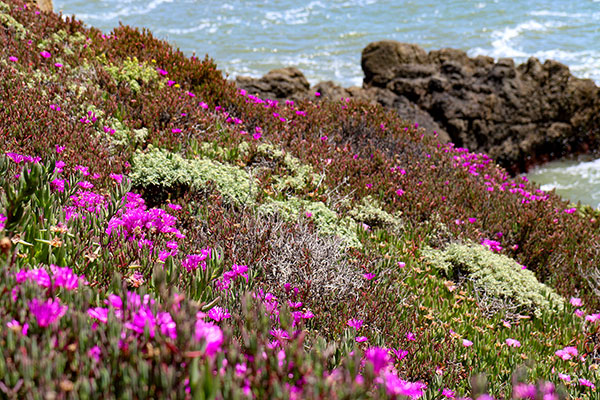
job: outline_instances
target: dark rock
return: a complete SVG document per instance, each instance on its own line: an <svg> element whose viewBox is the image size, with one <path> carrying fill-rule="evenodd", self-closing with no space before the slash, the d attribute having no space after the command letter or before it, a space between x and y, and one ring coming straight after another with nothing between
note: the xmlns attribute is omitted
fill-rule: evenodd
<svg viewBox="0 0 600 400"><path fill-rule="evenodd" d="M296 100L307 96L309 91L310 85L302 72L298 69L294 67L288 67L270 71L264 76L258 79L240 76L236 78L236 83L239 88L245 90L251 94L258 94L262 97L276 100L287 99Z"/></svg>

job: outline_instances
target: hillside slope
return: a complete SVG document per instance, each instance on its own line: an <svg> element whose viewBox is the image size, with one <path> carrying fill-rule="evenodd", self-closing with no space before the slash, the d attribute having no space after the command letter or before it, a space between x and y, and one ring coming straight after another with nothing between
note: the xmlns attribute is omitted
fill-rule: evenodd
<svg viewBox="0 0 600 400"><path fill-rule="evenodd" d="M541 394L598 398L599 316L598 221L595 211L573 206L521 178L512 179L487 156L437 142L411 123L377 106L348 100L279 103L235 89L209 59L189 58L146 32L122 26L107 35L72 18L41 12L17 0L0 3L0 183L0 388L3 397L13 398L282 398L449 397L490 395L521 398ZM563 385L533 387L540 379Z"/></svg>

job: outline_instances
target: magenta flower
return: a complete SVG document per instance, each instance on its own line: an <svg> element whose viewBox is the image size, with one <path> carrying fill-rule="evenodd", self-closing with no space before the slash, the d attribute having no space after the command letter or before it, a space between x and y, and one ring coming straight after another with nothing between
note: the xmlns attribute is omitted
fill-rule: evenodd
<svg viewBox="0 0 600 400"><path fill-rule="evenodd" d="M5 227L5 223L7 219L7 218L4 214L0 213L0 231L4 229Z"/></svg>
<svg viewBox="0 0 600 400"><path fill-rule="evenodd" d="M168 74L168 72L166 70L159 68L156 69L159 74L163 76L169 75Z"/></svg>
<svg viewBox="0 0 600 400"><path fill-rule="evenodd" d="M97 320L103 323L107 323L109 308L96 307L95 308L91 308L87 310L88 315L92 318Z"/></svg>
<svg viewBox="0 0 600 400"><path fill-rule="evenodd" d="M396 193L398 196L401 196L406 192L402 189L398 189L397 188Z"/></svg>
<svg viewBox="0 0 600 400"><path fill-rule="evenodd" d="M582 378L579 379L579 384L582 386L591 387L589 388L595 389L595 385L590 381L586 379Z"/></svg>
<svg viewBox="0 0 600 400"><path fill-rule="evenodd" d="M172 131L172 133L181 133L182 131L181 129L177 128L173 128Z"/></svg>
<svg viewBox="0 0 600 400"><path fill-rule="evenodd" d="M317 91L316 93L315 91L315 97L320 97L321 95L321 93Z"/></svg>
<svg viewBox="0 0 600 400"><path fill-rule="evenodd" d="M390 350L397 360L401 360L407 356L408 355L408 351L400 349L392 349L394 348L390 349Z"/></svg>
<svg viewBox="0 0 600 400"><path fill-rule="evenodd" d="M467 339L463 339L462 343L464 347L469 347L473 345L473 342Z"/></svg>
<svg viewBox="0 0 600 400"><path fill-rule="evenodd" d="M59 299L49 299L45 302L40 302L37 298L30 301L28 305L31 312L36 318L37 322L40 327L45 327L59 320L66 312L68 308L66 305L62 306Z"/></svg>
<svg viewBox="0 0 600 400"><path fill-rule="evenodd" d="M49 58L51 57L51 53L47 51L42 51L39 53L41 57L45 58Z"/></svg>
<svg viewBox="0 0 600 400"><path fill-rule="evenodd" d="M507 338L505 342L509 347L513 347L517 348L521 346L521 344L518 340L510 338Z"/></svg>
<svg viewBox="0 0 600 400"><path fill-rule="evenodd" d="M122 174L116 174L113 173L109 174L109 177L113 179L119 184L123 183L122 182L123 176Z"/></svg>
<svg viewBox="0 0 600 400"><path fill-rule="evenodd" d="M456 397L456 393L450 389L448 388L444 388L442 391L442 396L443 396L450 399L455 399Z"/></svg>
<svg viewBox="0 0 600 400"><path fill-rule="evenodd" d="M580 298L572 297L571 296L570 303L571 305L575 307L581 307L582 305L582 300Z"/></svg>
<svg viewBox="0 0 600 400"><path fill-rule="evenodd" d="M18 58L14 56L10 56L9 59L9 61L14 62L18 62Z"/></svg>
<svg viewBox="0 0 600 400"><path fill-rule="evenodd" d="M359 343L365 342L368 341L368 338L364 336L357 336L355 339L356 342Z"/></svg>
<svg viewBox="0 0 600 400"><path fill-rule="evenodd" d="M59 267L55 265L50 265L50 268L53 274L53 282L55 287L62 287L68 290L74 290L78 288L81 279L84 283L86 279L84 279L73 272L71 268L67 267Z"/></svg>
<svg viewBox="0 0 600 400"><path fill-rule="evenodd" d="M178 204L173 204L171 203L167 205L170 209L177 211L177 210L181 210L182 208L182 206Z"/></svg>
<svg viewBox="0 0 600 400"><path fill-rule="evenodd" d="M82 182L78 182L78 186L79 186L84 189L89 190L87 189L92 189L94 186L91 182L87 181L80 181Z"/></svg>
<svg viewBox="0 0 600 400"><path fill-rule="evenodd" d="M367 273L363 274L363 277L368 280L370 280L374 279L376 275L373 273Z"/></svg>
<svg viewBox="0 0 600 400"><path fill-rule="evenodd" d="M388 366L390 362L387 350L377 347L370 347L365 353L365 359L372 364L375 375L378 375L380 371L384 369Z"/></svg>
<svg viewBox="0 0 600 400"><path fill-rule="evenodd" d="M401 379L395 374L391 372L387 372L384 376L384 380L388 396L406 396L414 398L422 397L427 386L426 384L419 382L408 382Z"/></svg>
<svg viewBox="0 0 600 400"><path fill-rule="evenodd" d="M518 399L536 399L537 390L535 385L523 383L518 383L513 389L513 398Z"/></svg>
<svg viewBox="0 0 600 400"><path fill-rule="evenodd" d="M100 361L100 357L102 353L100 347L96 345L95 345L87 353L89 357L93 359L97 362Z"/></svg>
<svg viewBox="0 0 600 400"><path fill-rule="evenodd" d="M29 325L30 324L26 323L22 326L18 321L13 319L13 320L8 322L7 325L8 328L15 332L17 332L25 336L27 335Z"/></svg>
<svg viewBox="0 0 600 400"><path fill-rule="evenodd" d="M483 240L482 240L481 244L486 247L490 250L494 252L500 252L502 249L501 244L495 240L485 239Z"/></svg>
<svg viewBox="0 0 600 400"><path fill-rule="evenodd" d="M55 63L54 65L56 66L54 67L61 68L63 67L63 64L59 63Z"/></svg>
<svg viewBox="0 0 600 400"><path fill-rule="evenodd" d="M176 84L176 82L172 80L168 80L167 83L169 87L171 87Z"/></svg>
<svg viewBox="0 0 600 400"><path fill-rule="evenodd" d="M416 336L412 332L408 332L406 335L406 339L409 341L414 341L416 340Z"/></svg>
<svg viewBox="0 0 600 400"><path fill-rule="evenodd" d="M576 347L573 347L569 346L561 350L557 350L554 354L564 360L569 360L574 357L578 356L578 351Z"/></svg>
<svg viewBox="0 0 600 400"><path fill-rule="evenodd" d="M347 325L357 330L359 330L363 325L364 321L359 319L355 319L353 318L347 321Z"/></svg>
<svg viewBox="0 0 600 400"><path fill-rule="evenodd" d="M585 320L589 322L595 322L599 320L600 320L600 313L597 313L595 314L586 315L585 317Z"/></svg>
<svg viewBox="0 0 600 400"><path fill-rule="evenodd" d="M571 380L571 376L567 374L565 374L559 373L558 375L559 379L560 379L566 382L570 382Z"/></svg>
<svg viewBox="0 0 600 400"><path fill-rule="evenodd" d="M64 192L65 188L65 180L56 178L50 182L50 186L53 191Z"/></svg>
<svg viewBox="0 0 600 400"><path fill-rule="evenodd" d="M219 322L223 320L231 318L231 316L229 312L226 308L218 307L219 306L212 308L208 313L208 317L212 319L217 322Z"/></svg>

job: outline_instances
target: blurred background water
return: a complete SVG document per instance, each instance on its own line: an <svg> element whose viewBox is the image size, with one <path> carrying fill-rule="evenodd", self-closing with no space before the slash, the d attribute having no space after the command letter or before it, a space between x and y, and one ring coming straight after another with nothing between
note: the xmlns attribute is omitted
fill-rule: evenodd
<svg viewBox="0 0 600 400"><path fill-rule="evenodd" d="M344 86L361 85L363 76L360 66L361 51L370 42L389 39L418 44L428 50L450 47L464 50L471 56L482 54L494 57L512 57L518 64L533 55L541 60L554 59L567 65L576 76L590 78L600 84L600 0L491 0L485 1L443 0L330 0L314 1L274 0L270 1L242 0L227 2L212 0L54 0L55 10L67 15L75 15L88 24L108 32L120 23L148 28L158 37L167 40L187 54L208 55L215 60L219 68L231 77L238 75L262 76L271 69L286 66L298 66L312 84L325 80L332 80ZM600 161L582 163L562 161L532 171L529 176L547 189L555 188L563 196L598 207L600 201Z"/></svg>

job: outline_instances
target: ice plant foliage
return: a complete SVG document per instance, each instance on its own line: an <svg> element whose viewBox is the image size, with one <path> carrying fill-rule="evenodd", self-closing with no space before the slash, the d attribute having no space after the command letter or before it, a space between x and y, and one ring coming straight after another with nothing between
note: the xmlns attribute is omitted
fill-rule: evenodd
<svg viewBox="0 0 600 400"><path fill-rule="evenodd" d="M264 99L228 83L209 58L187 57L146 32L122 26L107 34L85 27L77 20L39 11L21 0L0 1L4 53L0 67L0 149L0 378L2 394L19 399L37 392L56 397L96 398L110 396L167 398L463 398L520 398L558 400L562 381L572 397L593 397L597 380L599 311L595 265L598 249L598 212L569 204L520 177L512 178L486 155L435 140L418 126L374 105L348 98L329 100L324 92L301 101ZM422 257L427 247L443 250L450 243L481 243L479 255L494 252L515 260L514 276L503 276L495 262L481 266L481 280L459 268L447 275ZM493 295L478 283L494 274L510 281L521 272L534 274L543 285L551 285L564 299L564 307L533 314L518 284L510 296ZM167 161L147 171L148 184L134 181L136 152L149 154L150 145L165 151ZM469 393L474 371L487 371L489 394ZM532 368L526 382L515 372L525 360ZM233 205L224 192L243 193ZM249 188L240 189L240 177L248 176Z"/></svg>

